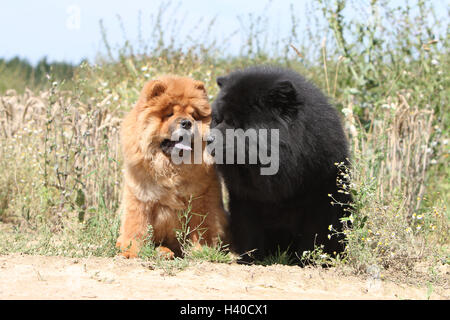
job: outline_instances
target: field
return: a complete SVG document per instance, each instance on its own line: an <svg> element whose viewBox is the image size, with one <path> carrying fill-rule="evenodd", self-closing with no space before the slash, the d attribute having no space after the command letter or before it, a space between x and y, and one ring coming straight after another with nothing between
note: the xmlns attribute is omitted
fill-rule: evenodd
<svg viewBox="0 0 450 320"><path fill-rule="evenodd" d="M173 299L216 300L225 299L230 300L253 299L289 300L308 299L344 299L449 299L448 291L441 287L431 286L418 287L407 283L394 282L388 279L382 279L376 274L364 278L335 268L327 269L311 267L303 268L281 265L259 266L249 266L234 264L214 263L201 261L171 276L160 269L149 268L149 264L135 259L129 260L118 257L112 258L93 257L85 258L72 258L57 256L48 257L14 254L0 257L0 296L4 299Z"/></svg>
<svg viewBox="0 0 450 320"><path fill-rule="evenodd" d="M83 62L79 65L42 63L34 67L22 60L0 61L0 241L0 297L20 297L35 298L25 286L13 290L11 279L26 275L35 281L48 281L47 297L82 298L125 298L130 291L122 291L113 296L104 288L103 273L111 275L112 283L134 283L126 274L128 270L141 275L150 286L163 280L177 288L177 294L170 291L153 296L143 292L133 298L188 298L181 293L188 286L200 286L198 298L225 298L235 293L241 298L337 298L336 289L348 288L348 298L430 298L449 298L450 261L449 160L449 41L447 20L437 20L431 1L416 1L408 6L396 8L383 1L372 1L365 12L371 17L349 17L345 11L358 6L358 1L332 1L318 0L309 8L308 21L311 29L299 35L298 18L294 14L290 17L292 28L289 37L281 39L267 32L268 18L263 15L246 18L245 40L238 55L224 55L227 41L214 41L215 20L202 24L205 37L174 42L178 30L167 31L164 27L168 20L163 5L155 16L154 32L148 42L133 47L129 41L119 45L109 43L106 29L102 26L104 49L96 62ZM188 243L182 243L187 256L171 261L158 258L151 243L146 247L138 261L126 261L115 258L122 168L118 130L124 114L133 106L144 83L159 75L170 73L192 77L205 82L211 102L218 91L215 78L233 69L256 64L273 64L293 68L322 88L340 112L352 149L352 168L341 167L342 175L351 175L352 184L343 186L343 192L352 192L355 202L351 208L352 229L345 230L347 235L346 252L338 257L327 256L318 248L299 257L287 257L284 252L252 266L240 266L235 263L236 258L223 247L191 251ZM82 271L81 287L91 285L101 291L84 295L77 291L71 297L56 293L67 284L60 277L72 263L76 267L86 264L89 271ZM228 290L214 287L214 278L224 282L228 274L236 274L236 283L230 281ZM374 293L366 286L375 278L386 291ZM249 292L237 288L238 278L249 284ZM255 274L258 280L246 279L245 274ZM309 264L304 269L292 264ZM291 273L296 282L289 281Z"/></svg>

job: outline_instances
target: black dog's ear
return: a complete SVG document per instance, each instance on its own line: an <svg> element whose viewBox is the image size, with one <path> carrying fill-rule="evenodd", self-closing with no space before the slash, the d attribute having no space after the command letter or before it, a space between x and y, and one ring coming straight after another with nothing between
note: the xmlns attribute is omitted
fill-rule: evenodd
<svg viewBox="0 0 450 320"><path fill-rule="evenodd" d="M288 105L294 103L296 99L297 93L291 81L287 80L282 80L276 82L272 88L270 89L268 94L270 99L273 103L278 104Z"/></svg>
<svg viewBox="0 0 450 320"><path fill-rule="evenodd" d="M298 105L297 92L291 81L287 80L280 80L275 83L269 91L267 97L269 101L271 106L275 107L279 111L282 118L289 119L294 118L298 111Z"/></svg>
<svg viewBox="0 0 450 320"><path fill-rule="evenodd" d="M227 79L225 76L219 76L221 77L217 77L216 81L218 86L219 86L220 89L223 86Z"/></svg>

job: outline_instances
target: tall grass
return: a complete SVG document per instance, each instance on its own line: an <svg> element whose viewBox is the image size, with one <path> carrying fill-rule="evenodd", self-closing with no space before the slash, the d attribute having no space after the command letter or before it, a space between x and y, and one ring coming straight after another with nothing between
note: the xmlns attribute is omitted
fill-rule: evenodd
<svg viewBox="0 0 450 320"><path fill-rule="evenodd" d="M255 64L267 63L290 67L300 72L324 90L341 112L352 150L352 185L346 190L353 192L355 200L352 211L353 228L346 231L348 240L346 254L339 261L351 266L356 272L366 272L373 266L410 275L417 271L415 265L424 264L429 268L449 263L449 183L448 154L449 128L448 23L436 19L432 3L418 0L397 8L385 1L335 1L319 0L309 5L306 31L300 30L301 14L291 5L290 34L282 39L268 32L271 21L265 16L240 17L242 44L238 55L227 56L224 52L236 32L215 38L218 28L216 20L200 22L194 30L203 35L180 39L182 23L168 23L173 6L165 3L152 18L153 28L147 41L141 32L137 46L128 41L119 46L108 42L106 26L102 25L104 52L95 64L83 63L75 69L73 78L67 81L47 79L46 89L38 93L27 90L22 94L10 90L0 97L0 198L0 221L14 223L0 237L0 252L23 251L72 255L115 255L114 243L117 231L117 212L121 181L121 162L118 134L121 119L135 102L144 83L160 74L173 73L194 77L205 82L211 101L217 93L215 78L233 69ZM307 254L308 257L320 257L320 264L335 263L320 254ZM355 8L365 13L359 17L347 12ZM69 81L72 91L64 90Z"/></svg>
<svg viewBox="0 0 450 320"><path fill-rule="evenodd" d="M51 73L54 78L60 80L67 79L71 79L74 73L75 66L71 64L63 62L55 62L49 63L45 57L38 61L36 65L33 65L26 60L18 57L15 57L7 60L0 58L0 94L4 94L8 89L13 89L21 93L25 92L25 88L36 89L49 88L46 74Z"/></svg>

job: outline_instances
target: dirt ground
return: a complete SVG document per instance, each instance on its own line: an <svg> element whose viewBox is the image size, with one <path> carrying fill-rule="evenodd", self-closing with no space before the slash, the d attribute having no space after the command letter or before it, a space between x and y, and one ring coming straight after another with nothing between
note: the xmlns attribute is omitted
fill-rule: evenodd
<svg viewBox="0 0 450 320"><path fill-rule="evenodd" d="M359 299L450 299L450 290L442 288L433 288L431 295L427 287L420 288L381 280L376 274L367 278L344 276L335 269L305 268L290 266L250 266L231 264L198 263L172 276L166 275L162 269L151 270L139 259L129 260L122 258L85 258L81 259L60 257L31 256L16 254L0 257L0 299L184 299Z"/></svg>

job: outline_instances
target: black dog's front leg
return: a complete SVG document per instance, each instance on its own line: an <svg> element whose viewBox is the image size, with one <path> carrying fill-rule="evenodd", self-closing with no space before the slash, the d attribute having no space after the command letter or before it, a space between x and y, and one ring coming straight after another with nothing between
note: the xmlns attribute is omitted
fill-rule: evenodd
<svg viewBox="0 0 450 320"><path fill-rule="evenodd" d="M232 249L235 252L240 255L241 259L237 262L244 263L251 263L255 260L259 260L263 258L265 249L264 236L264 229L260 219L258 219L258 213L248 211L252 206L247 202L249 201L240 199L230 196L230 212L233 212L230 218L230 225Z"/></svg>

